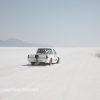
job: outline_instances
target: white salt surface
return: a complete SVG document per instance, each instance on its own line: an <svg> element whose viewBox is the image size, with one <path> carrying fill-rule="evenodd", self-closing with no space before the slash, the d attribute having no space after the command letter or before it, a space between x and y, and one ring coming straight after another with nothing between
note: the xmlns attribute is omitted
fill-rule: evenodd
<svg viewBox="0 0 100 100"><path fill-rule="evenodd" d="M36 64L35 66L30 66L32 65L28 63L27 59L27 55L29 54L33 54L36 52L37 48L20 48L22 47L16 48L8 48L4 47L6 48L0 48L0 100L100 100L100 58L97 54L100 49L100 48L55 48L55 49L60 56L61 61L60 64L54 64L52 65L53 66ZM6 92L5 89L9 89ZM20 89L19 90L19 91L16 90ZM33 90L33 91L30 90L34 89ZM25 89L27 90L22 90Z"/></svg>

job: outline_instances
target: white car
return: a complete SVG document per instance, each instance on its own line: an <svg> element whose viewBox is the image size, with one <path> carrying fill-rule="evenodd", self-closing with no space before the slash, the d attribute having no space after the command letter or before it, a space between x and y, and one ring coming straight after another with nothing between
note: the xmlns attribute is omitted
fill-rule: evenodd
<svg viewBox="0 0 100 100"><path fill-rule="evenodd" d="M50 65L53 63L57 63L57 65L60 61L60 59L58 55L54 49L50 48L38 48L36 54L32 54L28 55L28 62L32 64L30 65L34 65L36 63L46 63Z"/></svg>

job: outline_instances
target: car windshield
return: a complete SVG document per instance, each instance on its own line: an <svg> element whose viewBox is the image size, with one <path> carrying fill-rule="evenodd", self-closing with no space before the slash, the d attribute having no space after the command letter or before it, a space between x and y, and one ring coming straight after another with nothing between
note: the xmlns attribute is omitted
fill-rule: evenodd
<svg viewBox="0 0 100 100"><path fill-rule="evenodd" d="M50 49L38 49L37 53L49 54L52 54L52 50Z"/></svg>

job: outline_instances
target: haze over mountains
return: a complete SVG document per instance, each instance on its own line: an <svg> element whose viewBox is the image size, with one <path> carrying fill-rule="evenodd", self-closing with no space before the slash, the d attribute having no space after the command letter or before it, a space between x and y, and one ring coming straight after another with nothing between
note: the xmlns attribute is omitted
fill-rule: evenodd
<svg viewBox="0 0 100 100"><path fill-rule="evenodd" d="M0 47L47 47L51 45L45 45L32 43L27 43L20 40L13 38L9 38L11 39L4 40L6 41L0 40Z"/></svg>

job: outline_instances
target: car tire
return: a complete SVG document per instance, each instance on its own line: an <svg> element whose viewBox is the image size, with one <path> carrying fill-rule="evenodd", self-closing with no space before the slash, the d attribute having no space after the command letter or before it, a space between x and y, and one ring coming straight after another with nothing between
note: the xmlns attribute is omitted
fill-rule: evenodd
<svg viewBox="0 0 100 100"><path fill-rule="evenodd" d="M31 62L32 67L35 63L36 62Z"/></svg>
<svg viewBox="0 0 100 100"><path fill-rule="evenodd" d="M52 59L51 58L49 64L51 67L52 63Z"/></svg>
<svg viewBox="0 0 100 100"><path fill-rule="evenodd" d="M60 58L58 56L57 64L61 63L60 62Z"/></svg>

